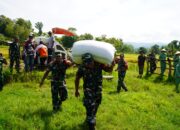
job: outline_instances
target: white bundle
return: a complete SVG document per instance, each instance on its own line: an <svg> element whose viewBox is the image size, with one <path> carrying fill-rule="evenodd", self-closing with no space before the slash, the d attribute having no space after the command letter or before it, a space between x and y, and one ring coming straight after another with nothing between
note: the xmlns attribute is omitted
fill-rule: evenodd
<svg viewBox="0 0 180 130"><path fill-rule="evenodd" d="M78 41L73 44L72 51L72 58L75 63L80 64L82 63L82 55L86 53L91 53L95 61L100 62L98 63L109 64L109 66L112 62L114 58L114 55L116 50L112 44L104 42L97 41L91 40L81 40L83 41Z"/></svg>

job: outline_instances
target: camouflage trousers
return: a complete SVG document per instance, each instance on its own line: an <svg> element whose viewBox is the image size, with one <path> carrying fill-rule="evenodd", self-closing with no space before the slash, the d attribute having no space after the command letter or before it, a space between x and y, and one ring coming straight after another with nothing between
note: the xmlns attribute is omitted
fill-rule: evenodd
<svg viewBox="0 0 180 130"><path fill-rule="evenodd" d="M19 72L20 66L20 59L18 58L11 57L10 60L10 67L9 65L11 73L13 70L14 62L16 62L16 63L15 67L17 72Z"/></svg>
<svg viewBox="0 0 180 130"><path fill-rule="evenodd" d="M125 79L126 72L118 72L118 81L117 92L120 92L121 88L121 87L126 91L128 91L126 86L124 82L124 77Z"/></svg>
<svg viewBox="0 0 180 130"><path fill-rule="evenodd" d="M101 90L97 91L94 91L88 88L85 88L84 90L84 94L83 103L86 109L86 121L90 126L93 125L93 127L96 123L96 115L98 108L101 103L102 98L102 94Z"/></svg>
<svg viewBox="0 0 180 130"><path fill-rule="evenodd" d="M0 73L0 92L3 88L3 74Z"/></svg>
<svg viewBox="0 0 180 130"><path fill-rule="evenodd" d="M54 110L58 110L60 107L62 103L62 101L65 101L67 99L68 95L65 83L63 80L62 82L56 81L52 81L51 84L52 101L53 107Z"/></svg>
<svg viewBox="0 0 180 130"><path fill-rule="evenodd" d="M141 65L137 66L139 67L139 75L143 75L144 67L144 65L139 66Z"/></svg>

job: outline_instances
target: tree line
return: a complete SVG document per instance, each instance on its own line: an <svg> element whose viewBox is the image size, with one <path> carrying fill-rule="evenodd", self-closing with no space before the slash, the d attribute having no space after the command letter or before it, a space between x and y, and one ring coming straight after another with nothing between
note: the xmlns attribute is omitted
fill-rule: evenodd
<svg viewBox="0 0 180 130"><path fill-rule="evenodd" d="M170 51L168 53L173 55L175 51L180 50L180 41L176 40L173 40L165 46L160 46L156 44L154 45L150 48L141 47L137 49L134 48L133 45L124 43L123 40L124 39L112 37L109 38L105 35L101 35L100 37L96 37L89 33L78 35L76 33L77 29L73 27L69 27L68 30L74 33L77 35L71 37L65 36L60 37L56 37L57 41L64 45L64 47L69 48L71 48L73 44L71 44L79 40L93 40L108 42L112 44L113 44L117 51L117 52L132 53L137 53L141 50L143 50L145 54L146 53L153 51L155 54L159 54L161 49L164 48ZM2 42L10 40L14 38L14 37L18 37L20 41L20 43L24 43L28 36L31 32L36 36L47 36L47 32L43 32L43 24L44 23L40 22L35 23L35 27L38 31L39 32L35 32L34 29L30 20L26 20L22 18L12 19L7 17L3 15L0 15L0 42Z"/></svg>

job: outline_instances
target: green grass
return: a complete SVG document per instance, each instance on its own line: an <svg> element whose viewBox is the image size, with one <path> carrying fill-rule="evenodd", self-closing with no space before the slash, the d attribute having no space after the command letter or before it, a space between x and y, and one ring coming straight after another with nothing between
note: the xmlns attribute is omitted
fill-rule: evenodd
<svg viewBox="0 0 180 130"><path fill-rule="evenodd" d="M117 72L113 72L114 79L111 81L103 80L103 99L97 113L97 130L180 130L180 94L175 93L174 88L175 88L174 84L167 81L167 77L159 79L158 75L151 75L145 76L141 79L137 78L138 73L136 64L129 62L129 69L127 72L125 80L128 90L128 92L121 91L118 95L116 92L117 80ZM0 93L0 130L38 130L85 130L88 128L83 124L85 117L85 109L82 103L83 94L82 87L82 79L80 86L80 97L76 98L74 95L74 79L77 68L70 68L67 72L67 78L68 98L62 105L62 111L55 113L52 112L52 107L50 85L50 76L46 79L42 88L39 88L39 83L44 73L35 71L31 74L27 74L21 73L20 75L14 74L9 83L5 85L4 89ZM127 55L127 57L131 58L131 55ZM132 58L132 60L136 60Z"/></svg>

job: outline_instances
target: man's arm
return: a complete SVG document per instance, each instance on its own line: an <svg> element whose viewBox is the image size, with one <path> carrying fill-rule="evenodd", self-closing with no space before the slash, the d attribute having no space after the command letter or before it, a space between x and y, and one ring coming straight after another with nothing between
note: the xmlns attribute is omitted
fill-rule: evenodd
<svg viewBox="0 0 180 130"><path fill-rule="evenodd" d="M103 65L103 70L107 72L112 72L113 70L114 65L115 67L115 61L113 61L111 65ZM118 69L118 68L117 67L117 69Z"/></svg>
<svg viewBox="0 0 180 130"><path fill-rule="evenodd" d="M46 72L45 72L43 77L40 83L40 88L42 86L45 79L48 75L50 71L51 70L47 69Z"/></svg>
<svg viewBox="0 0 180 130"><path fill-rule="evenodd" d="M81 77L76 74L75 85L75 96L78 97L80 96L79 90L79 86L80 80Z"/></svg>

